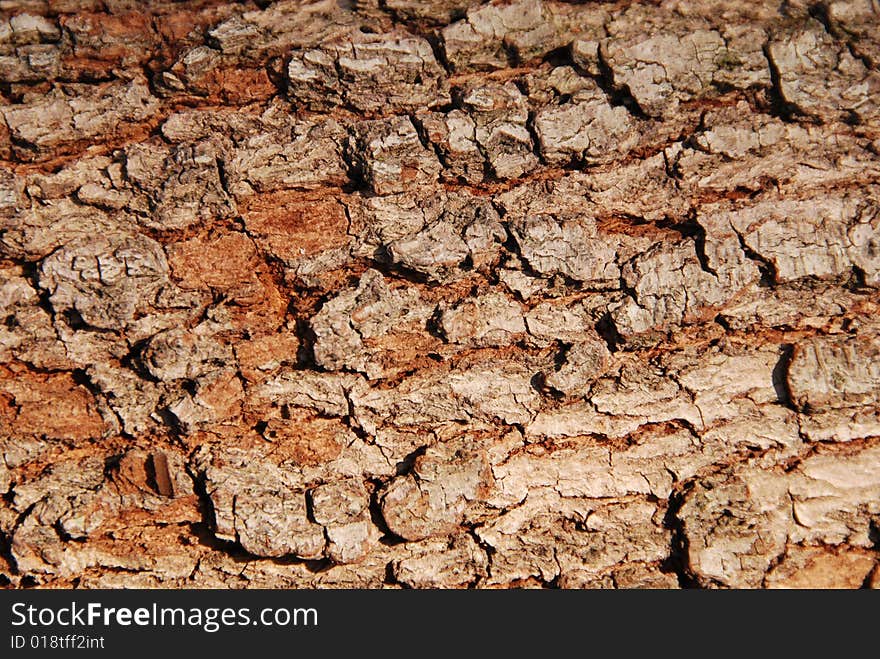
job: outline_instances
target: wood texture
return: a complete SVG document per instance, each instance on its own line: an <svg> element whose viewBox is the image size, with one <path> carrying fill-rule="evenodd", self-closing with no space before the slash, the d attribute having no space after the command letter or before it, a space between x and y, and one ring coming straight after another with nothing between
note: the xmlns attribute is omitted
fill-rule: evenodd
<svg viewBox="0 0 880 659"><path fill-rule="evenodd" d="M880 7L875 0L668 0L653 2L409 0L237 2L1 0L0 30L0 578L5 586L73 587L858 587L879 585L880 500Z"/></svg>

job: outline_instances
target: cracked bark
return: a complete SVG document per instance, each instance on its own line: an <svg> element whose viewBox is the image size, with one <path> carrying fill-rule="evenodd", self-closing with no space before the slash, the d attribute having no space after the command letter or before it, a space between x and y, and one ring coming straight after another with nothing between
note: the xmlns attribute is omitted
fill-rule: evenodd
<svg viewBox="0 0 880 659"><path fill-rule="evenodd" d="M874 587L880 580L880 116L876 2L870 0L597 2L437 0L239 2L71 3L52 0L3 4L0 24L0 581L8 587L406 587L429 588Z"/></svg>

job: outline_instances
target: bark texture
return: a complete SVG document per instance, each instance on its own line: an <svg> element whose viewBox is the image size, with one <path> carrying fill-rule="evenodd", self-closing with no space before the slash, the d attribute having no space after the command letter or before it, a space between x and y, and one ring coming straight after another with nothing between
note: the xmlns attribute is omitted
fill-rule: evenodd
<svg viewBox="0 0 880 659"><path fill-rule="evenodd" d="M880 584L880 5L874 0L671 0L643 2L333 0L276 2L1 0L0 46L0 578L5 586L102 587L860 587Z"/></svg>

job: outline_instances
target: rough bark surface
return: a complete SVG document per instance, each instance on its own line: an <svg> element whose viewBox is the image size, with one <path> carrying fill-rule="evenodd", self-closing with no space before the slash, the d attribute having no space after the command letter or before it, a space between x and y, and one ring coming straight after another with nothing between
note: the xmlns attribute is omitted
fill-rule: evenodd
<svg viewBox="0 0 880 659"><path fill-rule="evenodd" d="M880 7L875 0L478 1L473 0L253 1L1 0L0 39L0 578L7 587L859 587L880 585Z"/></svg>

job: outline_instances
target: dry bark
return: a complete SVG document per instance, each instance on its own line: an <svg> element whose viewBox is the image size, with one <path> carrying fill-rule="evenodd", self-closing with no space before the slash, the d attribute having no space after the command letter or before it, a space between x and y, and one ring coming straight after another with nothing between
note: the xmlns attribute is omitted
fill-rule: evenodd
<svg viewBox="0 0 880 659"><path fill-rule="evenodd" d="M0 492L0 578L5 586L104 587L859 587L880 585L880 51L876 0L686 0L594 2L437 0L226 2L0 1Z"/></svg>

